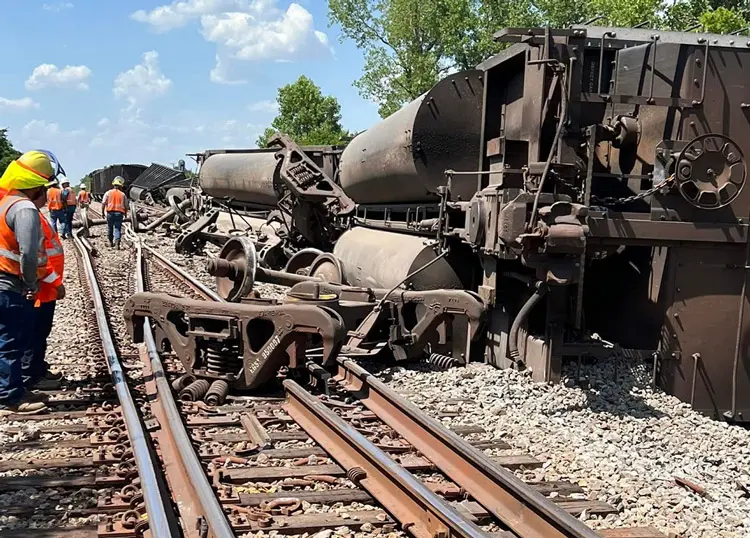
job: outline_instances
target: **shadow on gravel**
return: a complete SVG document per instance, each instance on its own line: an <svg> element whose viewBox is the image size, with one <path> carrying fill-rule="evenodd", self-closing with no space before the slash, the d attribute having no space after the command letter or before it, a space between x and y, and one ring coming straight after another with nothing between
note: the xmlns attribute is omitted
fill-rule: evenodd
<svg viewBox="0 0 750 538"><path fill-rule="evenodd" d="M566 363L563 368L563 383L569 387L576 387L582 391L586 399L586 403L567 406L555 411L578 411L587 409L595 413L603 413L619 416L629 416L636 419L663 418L666 414L647 403L645 399L652 392L650 368L647 364L635 361L629 358L592 359L581 362L580 371L576 362Z"/></svg>

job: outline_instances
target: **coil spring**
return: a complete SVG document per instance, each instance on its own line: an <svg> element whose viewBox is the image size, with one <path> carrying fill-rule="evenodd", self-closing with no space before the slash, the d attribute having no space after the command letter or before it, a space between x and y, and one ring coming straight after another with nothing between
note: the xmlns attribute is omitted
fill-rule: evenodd
<svg viewBox="0 0 750 538"><path fill-rule="evenodd" d="M178 393L182 391L186 387L190 384L194 382L196 378L190 374L184 374L172 382L172 387L174 391Z"/></svg>
<svg viewBox="0 0 750 538"><path fill-rule="evenodd" d="M227 395L229 390L229 384L223 380L214 380L205 396L205 402L210 405L214 406L219 405L223 402Z"/></svg>
<svg viewBox="0 0 750 538"><path fill-rule="evenodd" d="M206 394L210 387L210 382L202 378L194 381L180 391L179 396L180 400L189 402L192 401L198 401Z"/></svg>
<svg viewBox="0 0 750 538"><path fill-rule="evenodd" d="M429 364L438 368L448 369L457 366L459 363L459 361L449 356L437 353L431 353L426 361Z"/></svg>
<svg viewBox="0 0 750 538"><path fill-rule="evenodd" d="M242 366L242 360L239 356L239 345L237 342L217 341L207 340L203 342L203 357L206 370L212 374L221 376L233 374L234 375L238 374Z"/></svg>

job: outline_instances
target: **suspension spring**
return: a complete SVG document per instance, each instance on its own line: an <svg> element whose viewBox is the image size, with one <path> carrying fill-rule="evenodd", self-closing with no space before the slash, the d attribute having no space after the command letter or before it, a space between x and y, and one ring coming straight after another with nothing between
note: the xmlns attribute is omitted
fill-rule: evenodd
<svg viewBox="0 0 750 538"><path fill-rule="evenodd" d="M445 369L451 368L457 366L459 363L459 361L449 356L437 353L431 353L426 360L427 363L438 368Z"/></svg>
<svg viewBox="0 0 750 538"><path fill-rule="evenodd" d="M180 400L188 402L201 400L210 387L209 381L203 379L199 379L194 381L183 389L179 394Z"/></svg>
<svg viewBox="0 0 750 538"><path fill-rule="evenodd" d="M195 376L188 374L184 374L172 382L172 387L174 391L178 393L182 391L186 387L195 381Z"/></svg>
<svg viewBox="0 0 750 538"><path fill-rule="evenodd" d="M223 403L229 391L229 383L223 380L214 380L205 396L205 402L213 407Z"/></svg>
<svg viewBox="0 0 750 538"><path fill-rule="evenodd" d="M207 372L217 376L237 375L242 367L242 360L239 356L239 343L234 341L217 341L207 340L203 342L203 356L205 368Z"/></svg>

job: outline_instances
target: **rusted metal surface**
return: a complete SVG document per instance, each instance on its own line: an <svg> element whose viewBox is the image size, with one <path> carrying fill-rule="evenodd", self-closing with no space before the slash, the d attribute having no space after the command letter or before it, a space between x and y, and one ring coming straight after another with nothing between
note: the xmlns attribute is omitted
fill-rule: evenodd
<svg viewBox="0 0 750 538"><path fill-rule="evenodd" d="M405 286L418 290L429 289L462 288L463 284L456 271L447 260L441 260L424 271L404 282L405 278L417 269L434 259L437 255L435 242L419 237L358 227L345 232L338 240L332 253L341 261L345 282L353 286L381 288L391 288L403 282Z"/></svg>
<svg viewBox="0 0 750 538"><path fill-rule="evenodd" d="M274 150L258 150L253 152L243 153L221 153L211 155L202 162L199 173L200 186L206 194L218 198L230 198L260 206L274 207L278 201L274 186L274 175L277 164Z"/></svg>
<svg viewBox="0 0 750 538"><path fill-rule="evenodd" d="M76 246L81 254L82 272L86 275L96 313L100 336L108 368L121 405L123 419L126 426L139 476L148 515L150 531L156 535L170 536L175 530L175 517L171 505L163 498L157 463L152 455L150 444L140 420L135 402L129 389L122 369L122 365L116 351L112 334L107 321L103 300L91 259L78 234L74 235Z"/></svg>
<svg viewBox="0 0 750 538"><path fill-rule="evenodd" d="M340 173L341 185L348 195L360 204L394 204L438 200L438 188L446 184L444 169L475 170L479 155L479 132L477 128L482 113L483 73L477 69L454 73L440 82L429 91L387 118L354 138L342 155ZM460 178L453 186L455 192L468 200L475 192L476 182L474 178Z"/></svg>
<svg viewBox="0 0 750 538"><path fill-rule="evenodd" d="M512 474L495 464L481 452L414 406L350 360L340 359L337 380L386 423L401 434L409 443L432 462L457 484L517 534L526 538L597 538L598 534L555 505L522 482Z"/></svg>
<svg viewBox="0 0 750 538"><path fill-rule="evenodd" d="M421 357L428 344L433 352L439 351L455 355L458 362L463 362L468 354L467 346L480 340L485 321L486 305L474 294L464 290L443 290L403 291L392 293L385 289L360 288L316 281L298 283L288 292L286 302L318 304L338 312L349 332L349 338L343 351L348 354L377 354L384 349L375 345L383 341L387 342L387 348L397 360Z"/></svg>
<svg viewBox="0 0 750 538"><path fill-rule="evenodd" d="M191 288L195 292L207 299L218 302L223 302L223 298L203 284L192 277L182 269L154 249L145 245L142 245L143 250L147 252L149 257L157 261L159 265L172 274L180 281Z"/></svg>
<svg viewBox="0 0 750 538"><path fill-rule="evenodd" d="M336 183L311 159L304 152L293 140L284 134L276 133L269 141L269 145L281 147L274 156L279 162L278 175L295 198L304 202L313 202L325 205L327 212L334 217L345 216L351 213L354 209L354 203Z"/></svg>
<svg viewBox="0 0 750 538"><path fill-rule="evenodd" d="M165 440L160 447L168 453L163 455L165 469L173 494L178 502L182 499L189 502L180 503L180 515L183 521L183 529L188 536L199 538L206 536L212 538L233 538L235 535L225 514L213 491L199 459L194 450L191 437L182 421L181 414L172 395L171 387L162 364L154 335L148 318L142 316L138 321L142 356L153 380L149 386L151 406ZM136 241L136 290L143 292L145 285L142 249L139 241Z"/></svg>
<svg viewBox="0 0 750 538"><path fill-rule="evenodd" d="M308 336L317 336L323 348L323 360L331 360L338 353L346 333L342 321L335 312L311 305L292 305L216 303L179 298L163 294L145 292L135 294L126 301L123 312L130 333L136 343L144 341L143 321L150 317L155 323L156 340L161 343L166 341L180 358L187 371L197 376L230 381L236 388L245 389L259 387L275 376L281 366L297 367L304 364L304 356L308 343Z"/></svg>
<svg viewBox="0 0 750 538"><path fill-rule="evenodd" d="M361 486L376 498L401 524L406 531L418 538L433 538L437 536L488 537L481 529L460 514L351 426L345 422L318 400L293 381L288 380L283 383L288 396L284 408L297 423L345 469L350 480Z"/></svg>

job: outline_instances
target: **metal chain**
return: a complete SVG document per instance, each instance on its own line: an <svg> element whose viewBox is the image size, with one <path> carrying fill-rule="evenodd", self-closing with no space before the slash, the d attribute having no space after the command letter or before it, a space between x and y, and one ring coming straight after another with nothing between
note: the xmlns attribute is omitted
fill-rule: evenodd
<svg viewBox="0 0 750 538"><path fill-rule="evenodd" d="M662 182L643 192L633 195L619 198L613 197L598 197L594 195L591 196L591 201L594 203L605 206L616 205L621 205L631 203L645 198L652 195L661 190L661 189L670 185L674 182L674 176L672 175ZM556 181L569 188L577 193L581 194L581 189L569 182L558 176L557 175Z"/></svg>

